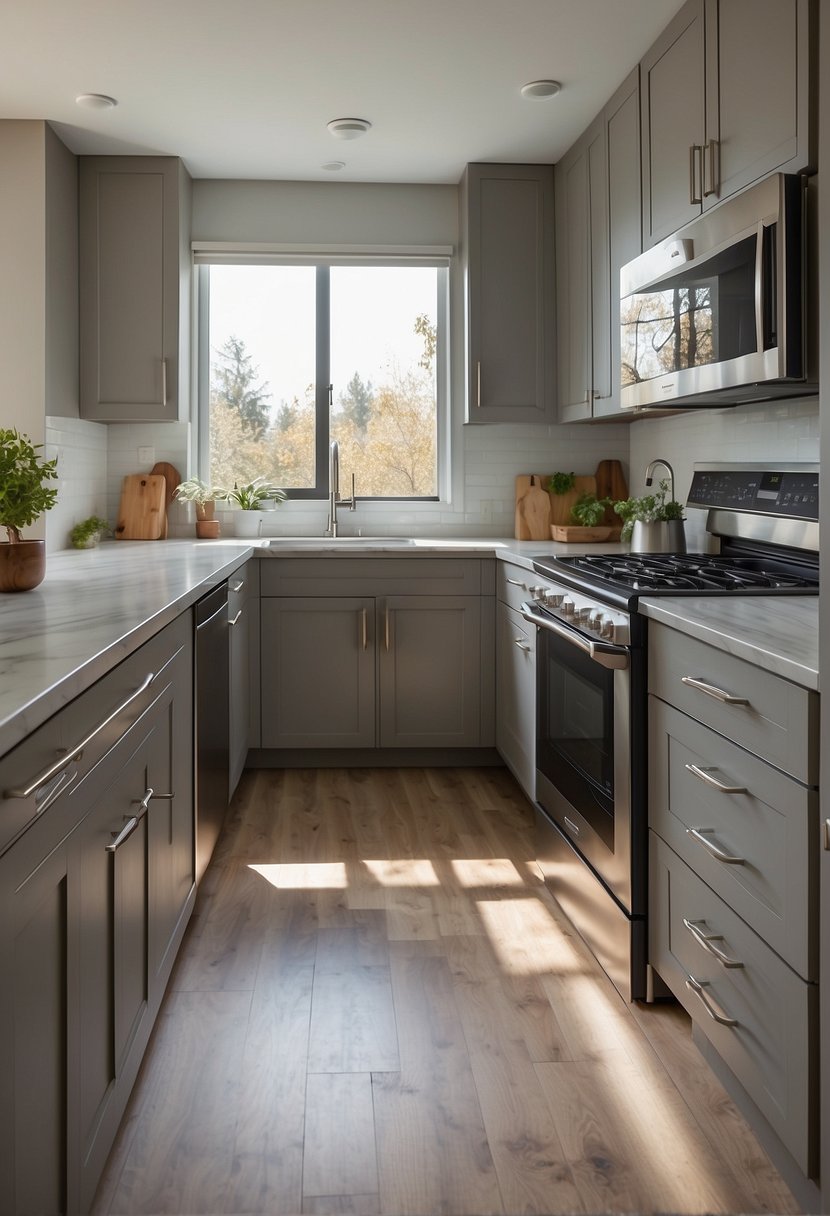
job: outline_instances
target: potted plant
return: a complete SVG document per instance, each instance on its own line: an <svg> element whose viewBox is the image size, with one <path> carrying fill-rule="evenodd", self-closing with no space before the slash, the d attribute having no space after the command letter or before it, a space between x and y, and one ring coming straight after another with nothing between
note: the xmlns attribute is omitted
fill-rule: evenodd
<svg viewBox="0 0 830 1216"><path fill-rule="evenodd" d="M660 481L657 493L620 501L614 504L614 510L623 520L621 540L631 540L631 551L636 553L685 552L685 541L683 505L674 499L668 500L669 482L665 479Z"/></svg>
<svg viewBox="0 0 830 1216"><path fill-rule="evenodd" d="M41 583L45 574L45 540L22 540L21 529L30 526L57 502L57 489L43 483L57 478L57 459L44 461L39 454L42 444L33 445L27 436L14 429L0 428L0 527L5 527L8 541L0 543L0 592L30 590Z"/></svg>
<svg viewBox="0 0 830 1216"><path fill-rule="evenodd" d="M216 497L229 502L234 502L242 509L235 522L235 534L240 537L251 537L261 535L262 517L266 508L265 504L273 502L275 507L286 498L285 492L261 476L249 482L241 483L235 482L232 488L226 489L216 488Z"/></svg>
<svg viewBox="0 0 830 1216"><path fill-rule="evenodd" d="M96 547L102 536L108 531L108 524L106 520L97 516L92 516L74 525L70 533L70 540L73 547L79 549L87 549Z"/></svg>
<svg viewBox="0 0 830 1216"><path fill-rule="evenodd" d="M174 496L178 501L194 503L196 517L196 536L201 539L216 539L219 535L219 523L215 518L215 502L221 493L197 477L193 477L179 484L174 491Z"/></svg>

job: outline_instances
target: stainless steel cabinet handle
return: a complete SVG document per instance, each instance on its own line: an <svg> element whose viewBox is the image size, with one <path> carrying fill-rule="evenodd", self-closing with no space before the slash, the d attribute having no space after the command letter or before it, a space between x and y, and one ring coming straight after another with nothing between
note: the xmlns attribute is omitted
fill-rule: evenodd
<svg viewBox="0 0 830 1216"><path fill-rule="evenodd" d="M60 756L61 757L25 787L12 789L4 791L4 798L28 798L60 771L64 769L76 758L80 759L84 750L105 727L122 713L135 700L146 690L155 678L155 673L150 672L137 690L132 693L106 718L102 721L80 742Z"/></svg>
<svg viewBox="0 0 830 1216"><path fill-rule="evenodd" d="M704 168L703 187L703 194L705 198L717 194L719 186L717 167L719 156L719 141L715 140L709 140L705 146L707 154L709 184L707 189L707 176Z"/></svg>
<svg viewBox="0 0 830 1216"><path fill-rule="evenodd" d="M167 362L166 358L161 358L161 365L162 387L162 405L166 407L168 396L167 373Z"/></svg>
<svg viewBox="0 0 830 1216"><path fill-rule="evenodd" d="M748 698L734 695L697 677L684 676L680 678L683 684L693 688L725 704L738 705L749 705Z"/></svg>
<svg viewBox="0 0 830 1216"><path fill-rule="evenodd" d="M232 619L230 619L228 623L231 627L237 624L239 620L243 614L243 609L240 608Z"/></svg>
<svg viewBox="0 0 830 1216"><path fill-rule="evenodd" d="M516 646L521 650L525 652L531 652L531 647L525 642L523 638L519 637L513 639Z"/></svg>
<svg viewBox="0 0 830 1216"><path fill-rule="evenodd" d="M691 205L701 205L703 200L702 195L698 193L697 178L697 171L698 163L700 166L700 176L703 177L703 149L702 145L692 144L689 149L689 201Z"/></svg>
<svg viewBox="0 0 830 1216"><path fill-rule="evenodd" d="M830 819L825 819L823 830L824 844L823 846L825 851L830 851Z"/></svg>
<svg viewBox="0 0 830 1216"><path fill-rule="evenodd" d="M105 846L105 851L113 853L129 838L136 829L141 820L146 814L154 791L152 787L148 787L142 799L136 803L139 809L137 813L126 818L123 826L120 832L114 834L114 838L111 843Z"/></svg>
<svg viewBox="0 0 830 1216"><path fill-rule="evenodd" d="M233 593L239 593L243 588L245 584L245 580L239 580L231 589Z"/></svg>
<svg viewBox="0 0 830 1216"><path fill-rule="evenodd" d="M384 610L385 622L385 647L386 651L390 651L390 616L389 607L387 603Z"/></svg>
<svg viewBox="0 0 830 1216"><path fill-rule="evenodd" d="M709 985L707 981L701 982L690 976L686 980L686 987L696 995L703 1005L709 1016L718 1024L733 1028L738 1026L738 1021L728 1016L713 1003L703 989Z"/></svg>
<svg viewBox="0 0 830 1216"><path fill-rule="evenodd" d="M686 828L686 833L700 844L715 858L723 864L742 865L746 862L745 858L727 854L706 838L705 834L715 830L711 828L700 827L702 828Z"/></svg>
<svg viewBox="0 0 830 1216"><path fill-rule="evenodd" d="M517 586L521 588L525 591L529 590L528 586L522 581L513 579L508 577L506 581L508 584Z"/></svg>
<svg viewBox="0 0 830 1216"><path fill-rule="evenodd" d="M363 650L366 651L368 647L368 615L367 610L365 607L360 610L361 616L361 645Z"/></svg>
<svg viewBox="0 0 830 1216"><path fill-rule="evenodd" d="M479 360L476 365L476 407L481 408L481 361Z"/></svg>
<svg viewBox="0 0 830 1216"><path fill-rule="evenodd" d="M580 834L580 828L566 816L563 816L563 820L566 826L572 834L578 837Z"/></svg>
<svg viewBox="0 0 830 1216"><path fill-rule="evenodd" d="M712 943L723 940L722 935L706 933L700 928L700 924L684 918L683 923L694 939L702 948L712 955L727 969L743 968L743 962L732 958Z"/></svg>
<svg viewBox="0 0 830 1216"><path fill-rule="evenodd" d="M595 401L609 399L612 394L603 394L596 390L592 390L592 397Z"/></svg>
<svg viewBox="0 0 830 1216"><path fill-rule="evenodd" d="M686 763L685 768L697 778L718 791L731 794L743 794L747 793L747 787L736 786L732 786L722 783L715 778L707 771L694 764Z"/></svg>

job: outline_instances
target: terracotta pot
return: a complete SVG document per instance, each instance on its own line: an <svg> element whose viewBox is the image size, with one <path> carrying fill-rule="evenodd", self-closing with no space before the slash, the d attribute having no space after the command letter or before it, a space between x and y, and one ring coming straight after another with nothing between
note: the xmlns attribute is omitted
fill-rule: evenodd
<svg viewBox="0 0 830 1216"><path fill-rule="evenodd" d="M218 539L220 530L220 524L218 520L212 519L210 520L196 521L196 534L198 539Z"/></svg>
<svg viewBox="0 0 830 1216"><path fill-rule="evenodd" d="M202 503L198 502L195 503L196 517L197 522L213 521L215 512L215 500L209 500Z"/></svg>
<svg viewBox="0 0 830 1216"><path fill-rule="evenodd" d="M6 542L0 543L0 592L28 591L36 587L44 580L46 565L45 540L25 540L13 544Z"/></svg>

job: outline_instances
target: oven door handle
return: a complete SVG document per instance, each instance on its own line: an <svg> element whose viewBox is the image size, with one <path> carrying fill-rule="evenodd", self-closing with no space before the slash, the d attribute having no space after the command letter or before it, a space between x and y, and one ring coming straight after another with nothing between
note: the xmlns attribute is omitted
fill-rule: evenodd
<svg viewBox="0 0 830 1216"><path fill-rule="evenodd" d="M534 612L529 604L521 605L521 615L527 621L551 632L583 651L594 661L606 668L618 670L626 669L629 665L629 653L627 648L597 641L585 637L580 633L555 619Z"/></svg>

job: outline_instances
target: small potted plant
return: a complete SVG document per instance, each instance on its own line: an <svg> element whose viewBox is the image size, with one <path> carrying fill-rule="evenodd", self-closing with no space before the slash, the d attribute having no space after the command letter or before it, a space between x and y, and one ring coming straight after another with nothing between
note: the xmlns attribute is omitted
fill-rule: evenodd
<svg viewBox="0 0 830 1216"><path fill-rule="evenodd" d="M174 496L178 501L194 503L196 517L196 536L201 539L216 539L219 535L219 523L215 518L215 502L221 493L197 477L193 477L179 484L174 491Z"/></svg>
<svg viewBox="0 0 830 1216"><path fill-rule="evenodd" d="M14 429L0 428L0 526L6 529L8 541L0 543L0 591L5 592L30 590L41 583L45 574L45 540L23 540L20 529L30 526L57 502L57 489L43 483L57 478L57 460L43 460L38 453L43 445L31 443L28 437Z"/></svg>
<svg viewBox="0 0 830 1216"><path fill-rule="evenodd" d="M263 516L267 504L273 503L275 507L286 498L286 493L264 477L260 476L251 481L243 483L235 482L232 488L224 489L216 488L216 497L229 502L234 502L242 509L235 520L235 534L240 537L253 537L261 534Z"/></svg>
<svg viewBox="0 0 830 1216"><path fill-rule="evenodd" d="M631 498L615 503L613 509L623 520L621 540L631 540L631 551L635 553L684 553L686 549L685 540L683 505L674 499L668 500L669 484L665 479L660 481L658 492L638 498Z"/></svg>
<svg viewBox="0 0 830 1216"><path fill-rule="evenodd" d="M92 516L74 525L70 533L70 540L73 547L77 549L88 549L96 547L102 537L108 530L108 524L106 520L97 516Z"/></svg>

